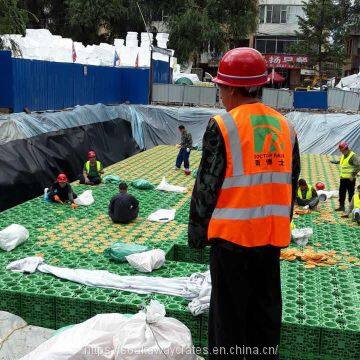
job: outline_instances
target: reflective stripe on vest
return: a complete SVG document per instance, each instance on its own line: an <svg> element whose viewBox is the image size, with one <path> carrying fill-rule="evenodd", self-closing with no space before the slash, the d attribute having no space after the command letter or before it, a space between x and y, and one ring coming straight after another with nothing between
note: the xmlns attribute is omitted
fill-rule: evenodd
<svg viewBox="0 0 360 360"><path fill-rule="evenodd" d="M261 173L257 174L251 175L246 175L235 177L229 178L225 178L222 187L224 189L235 187L242 187L247 186L260 185L264 184L271 183L287 184L291 182L292 175L289 173Z"/></svg>
<svg viewBox="0 0 360 360"><path fill-rule="evenodd" d="M213 218L218 219L241 220L246 220L250 219L261 218L269 216L289 216L290 214L291 206L270 205L265 206L252 208L239 209L229 208L220 208L214 210L213 214Z"/></svg>
<svg viewBox="0 0 360 360"><path fill-rule="evenodd" d="M208 227L208 239L220 238L247 247L251 247L271 245L281 247L288 246L290 239L290 217L292 194L292 152L295 141L295 132L282 115L262 104L241 105L225 115L219 115L214 118L223 136L226 153L226 165L225 178L218 197L217 203Z"/></svg>
<svg viewBox="0 0 360 360"><path fill-rule="evenodd" d="M303 194L301 189L299 186L298 191L297 193L299 198L305 200L311 200L312 198L312 189L309 185L307 188L305 199L303 198Z"/></svg>
<svg viewBox="0 0 360 360"><path fill-rule="evenodd" d="M360 196L357 192L354 196L354 209L360 209Z"/></svg>
<svg viewBox="0 0 360 360"><path fill-rule="evenodd" d="M345 159L344 155L341 156L340 163L340 177L344 179L348 179L351 178L354 171L354 166L350 165L349 163L350 159L356 154L354 152L350 152L350 153Z"/></svg>
<svg viewBox="0 0 360 360"><path fill-rule="evenodd" d="M98 172L100 172L101 168L101 164L100 161L96 161L96 167ZM89 173L90 169L90 161L87 161L85 166L86 168L87 173Z"/></svg>

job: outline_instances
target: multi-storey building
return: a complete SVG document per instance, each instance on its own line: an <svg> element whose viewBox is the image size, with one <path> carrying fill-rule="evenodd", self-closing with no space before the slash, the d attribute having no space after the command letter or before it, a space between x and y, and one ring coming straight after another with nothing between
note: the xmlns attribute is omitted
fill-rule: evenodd
<svg viewBox="0 0 360 360"><path fill-rule="evenodd" d="M275 69L276 72L281 74L285 79L286 86L294 87L300 84L305 76L313 75L313 70L307 69L308 57L298 55L293 53L292 47L298 40L296 33L299 29L298 20L298 16L304 16L303 5L303 0L259 0L259 24L257 32L250 39L250 45L260 51L265 57L268 64L269 70Z"/></svg>

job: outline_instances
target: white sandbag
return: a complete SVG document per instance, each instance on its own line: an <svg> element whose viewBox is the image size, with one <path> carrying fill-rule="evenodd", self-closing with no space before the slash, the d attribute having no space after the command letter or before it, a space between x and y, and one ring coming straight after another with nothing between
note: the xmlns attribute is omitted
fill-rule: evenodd
<svg viewBox="0 0 360 360"><path fill-rule="evenodd" d="M25 241L29 238L29 232L26 228L21 225L15 224L13 224L0 231L0 249L4 250L9 252Z"/></svg>
<svg viewBox="0 0 360 360"><path fill-rule="evenodd" d="M292 238L295 242L298 245L304 247L302 246L306 246L309 240L309 239L313 234L313 229L311 228L304 228L300 229L293 229L291 232Z"/></svg>
<svg viewBox="0 0 360 360"><path fill-rule="evenodd" d="M87 190L85 191L75 199L74 200L75 204L82 206L88 206L92 205L95 201L92 194L92 190Z"/></svg>
<svg viewBox="0 0 360 360"><path fill-rule="evenodd" d="M100 314L84 322L67 329L42 344L32 352L22 358L21 360L85 360L114 360L114 354L113 338L118 330L127 319L124 315L113 313L115 314Z"/></svg>
<svg viewBox="0 0 360 360"><path fill-rule="evenodd" d="M169 222L174 220L176 211L175 209L160 209L149 215L147 219L150 221L157 222L162 222L164 223Z"/></svg>
<svg viewBox="0 0 360 360"><path fill-rule="evenodd" d="M147 306L145 311L142 311L126 321L114 338L115 356L115 360L158 360L164 358L171 360L195 360L196 356L192 350L192 339L190 331L183 323L173 318L169 318L165 317L165 307L157 301L151 300L150 305Z"/></svg>
<svg viewBox="0 0 360 360"><path fill-rule="evenodd" d="M167 182L165 177L164 176L161 182L157 187L156 190L171 192L174 192L183 193L187 191L188 190L184 187L173 185L172 185Z"/></svg>
<svg viewBox="0 0 360 360"><path fill-rule="evenodd" d="M320 198L321 195L325 195L326 196L326 200L325 201L332 198L337 198L339 193L338 190L328 191L322 190L318 190L317 193Z"/></svg>
<svg viewBox="0 0 360 360"><path fill-rule="evenodd" d="M126 257L126 259L130 265L138 271L148 273L154 270L158 269L164 265L165 261L165 252L160 249L155 249L153 250L147 251L139 253L132 254Z"/></svg>

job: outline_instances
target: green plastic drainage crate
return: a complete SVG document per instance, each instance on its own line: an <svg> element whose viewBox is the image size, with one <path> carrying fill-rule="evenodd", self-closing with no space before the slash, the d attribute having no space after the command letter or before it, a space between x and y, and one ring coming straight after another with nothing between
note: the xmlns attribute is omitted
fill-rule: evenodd
<svg viewBox="0 0 360 360"><path fill-rule="evenodd" d="M116 312L134 314L151 299L157 299L165 305L168 316L173 316L186 324L191 330L195 345L206 346L208 333L207 314L195 317L188 312L187 301L181 298L162 295L143 295L106 289L91 288L38 273L27 275L9 272L4 269L9 262L28 256L43 255L49 264L74 268L105 269L120 275L133 275L138 273L127 264L112 262L103 255L103 251L113 242L135 243L153 248L162 248L167 254L167 261L164 267L148 276L188 276L194 272L208 270L209 249L198 251L187 247L187 226L193 178L172 170L177 151L174 147L161 146L139 154L106 169L106 173L118 175L129 182L140 177L158 185L164 175L170 183L187 187L189 191L185 194L164 193L153 190L138 190L131 187L129 191L140 200L140 212L138 221L127 225L113 225L107 215L107 206L112 196L117 193L117 185L109 184L92 187L95 203L89 207L80 207L74 211L69 207L45 203L40 197L0 213L0 229L15 222L26 226L30 232L30 239L10 253L0 252L0 310L5 310L21 316L30 324L56 329L83 321L99 313ZM347 270L341 270L338 266L310 269L305 269L303 263L298 261L288 262L282 261L281 268L283 299L283 323L280 349L283 360L356 360L360 351L360 267L352 263ZM298 227L313 227L314 233L309 245L320 244L319 250L334 250L341 254L347 251L350 256L359 258L360 227L350 226L348 220L341 219L333 210L337 204L335 199L328 202L323 210L329 212L327 217L315 213L294 219ZM338 168L329 164L328 156L302 156L302 175L312 183L323 181L328 189L335 190L338 185ZM177 209L175 221L165 224L150 223L146 221L147 215L160 208L173 208ZM195 168L200 160L200 153L192 152L192 163ZM88 187L75 184L75 191L79 194Z"/></svg>

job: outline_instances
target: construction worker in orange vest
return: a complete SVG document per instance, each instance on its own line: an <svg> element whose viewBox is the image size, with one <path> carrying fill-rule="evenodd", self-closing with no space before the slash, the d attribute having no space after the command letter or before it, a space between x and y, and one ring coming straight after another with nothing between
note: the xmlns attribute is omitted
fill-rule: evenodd
<svg viewBox="0 0 360 360"><path fill-rule="evenodd" d="M256 97L258 88L267 83L267 70L264 58L257 50L249 48L236 48L226 53L220 63L217 76L213 81L219 86L221 98L227 112L211 119L204 135L203 144L203 153L191 201L189 228L189 245L195 249L210 245L210 267L212 287L209 315L209 359L278 359L282 305L280 279L280 249L288 246L290 241L290 225L300 169L300 159L298 143L294 130L284 116L261 103ZM258 349L249 354L249 347Z"/></svg>

